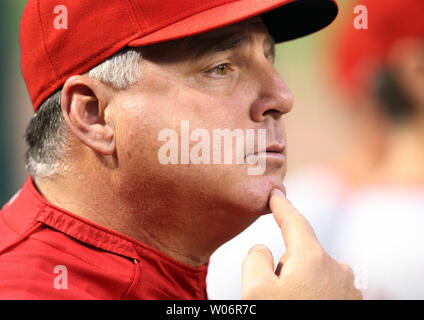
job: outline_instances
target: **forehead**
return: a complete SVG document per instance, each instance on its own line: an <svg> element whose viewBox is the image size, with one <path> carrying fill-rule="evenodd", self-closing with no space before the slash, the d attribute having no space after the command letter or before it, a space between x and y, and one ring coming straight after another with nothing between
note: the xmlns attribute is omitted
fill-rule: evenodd
<svg viewBox="0 0 424 320"><path fill-rule="evenodd" d="M198 37L199 38L207 38L216 35L229 33L234 32L259 31L268 32L264 23L261 17L257 16L258 17L251 18L234 24L213 30L193 37L194 38Z"/></svg>
<svg viewBox="0 0 424 320"><path fill-rule="evenodd" d="M218 51L222 51L234 47L238 44L247 39L248 35L253 32L260 33L273 44L274 42L260 16L259 16L228 26L224 27L201 34L181 39L142 48L145 58L151 58L158 59L171 55L176 59L181 55L187 58L198 58L204 55Z"/></svg>

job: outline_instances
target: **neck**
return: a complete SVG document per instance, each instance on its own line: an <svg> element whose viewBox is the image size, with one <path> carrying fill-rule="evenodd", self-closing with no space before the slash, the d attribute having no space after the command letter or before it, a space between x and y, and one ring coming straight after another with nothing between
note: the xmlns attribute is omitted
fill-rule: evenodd
<svg viewBox="0 0 424 320"><path fill-rule="evenodd" d="M119 181L116 176L95 170L86 170L77 177L69 174L47 179L34 179L39 192L51 203L73 213L100 225L114 230L152 247L177 260L189 266L196 267L207 263L211 254L222 244L237 235L251 224L257 217L241 216L227 210L204 205L213 201L201 203L195 201L196 195L186 196L177 191L159 186L149 185L136 188Z"/></svg>

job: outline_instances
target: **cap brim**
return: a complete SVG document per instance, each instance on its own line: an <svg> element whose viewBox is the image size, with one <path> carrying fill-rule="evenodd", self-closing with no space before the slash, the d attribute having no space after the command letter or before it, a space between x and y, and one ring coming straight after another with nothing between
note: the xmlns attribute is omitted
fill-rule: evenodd
<svg viewBox="0 0 424 320"><path fill-rule="evenodd" d="M240 1L230 2L194 15L167 26L145 36L131 41L128 45L134 47L138 47L181 38L199 34L233 24L261 14L265 24L277 43L290 40L310 34L323 28L330 24L336 18L338 11L338 7L334 0L244 0Z"/></svg>
<svg viewBox="0 0 424 320"><path fill-rule="evenodd" d="M307 35L322 29L330 24L336 17L338 13L338 8L336 3L331 0L298 0L288 3L283 6L263 14L262 17L269 31L277 43L294 39Z"/></svg>

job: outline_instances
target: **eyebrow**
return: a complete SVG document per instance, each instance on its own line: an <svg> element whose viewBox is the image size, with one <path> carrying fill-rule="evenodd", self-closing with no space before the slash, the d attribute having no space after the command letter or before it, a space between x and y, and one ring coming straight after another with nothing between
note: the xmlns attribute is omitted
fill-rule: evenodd
<svg viewBox="0 0 424 320"><path fill-rule="evenodd" d="M207 37L208 38L203 37L196 39L191 44L193 52L196 57L206 56L225 51L237 49L242 47L247 44L251 41L249 34L245 33L236 33L232 32L229 33ZM269 47L270 53L275 60L275 40L271 37L267 37L264 43L269 43Z"/></svg>
<svg viewBox="0 0 424 320"><path fill-rule="evenodd" d="M204 46L205 51L209 52L214 53L240 48L244 45L248 44L250 41L250 37L246 34L238 35L240 34L233 34L221 36L218 36L212 39L209 39L209 45Z"/></svg>

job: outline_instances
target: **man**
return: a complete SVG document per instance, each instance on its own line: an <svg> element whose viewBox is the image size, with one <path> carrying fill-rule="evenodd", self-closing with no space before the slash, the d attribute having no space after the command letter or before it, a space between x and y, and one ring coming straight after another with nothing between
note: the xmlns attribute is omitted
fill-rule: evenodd
<svg viewBox="0 0 424 320"><path fill-rule="evenodd" d="M2 298L47 299L206 299L205 281L208 259L216 248L239 233L260 216L272 210L282 230L288 249L275 273L269 251L262 246L254 247L244 262L244 298L262 298L359 298L360 294L353 286L352 273L348 266L330 258L321 247L307 222L284 197L281 178L285 173L285 139L282 118L293 107L293 97L273 66L274 43L305 35L328 25L335 17L338 9L333 1L171 1L150 2L138 1L109 1L99 6L98 1L64 2L30 0L26 8L21 23L22 70L36 112L25 134L28 142L27 162L31 175L22 189L1 209L0 294ZM202 162L198 164L186 162L184 151L195 145L193 139L187 143L186 126L211 133L218 129L266 130L265 147L260 149L259 135L252 152L243 154L245 159L265 158L266 166L260 175L248 175L252 162L228 164ZM178 163L163 164L163 158L174 156L172 146L163 154L164 141L168 143L177 136ZM312 9L315 15L305 16Z"/></svg>

